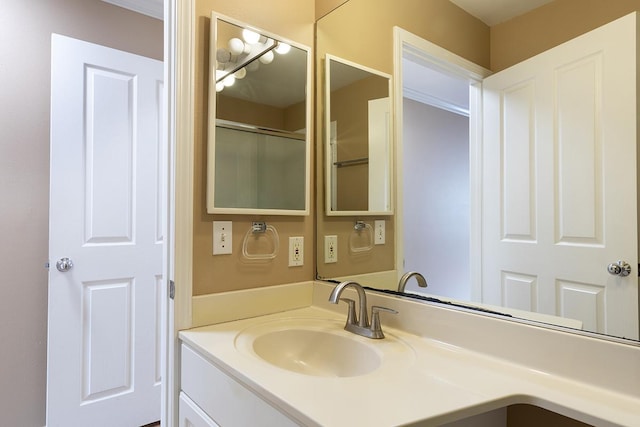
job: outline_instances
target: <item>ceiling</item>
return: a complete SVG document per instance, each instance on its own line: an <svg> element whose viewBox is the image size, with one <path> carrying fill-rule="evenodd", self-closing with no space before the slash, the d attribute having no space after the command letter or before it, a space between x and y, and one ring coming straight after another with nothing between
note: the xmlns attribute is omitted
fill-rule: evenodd
<svg viewBox="0 0 640 427"><path fill-rule="evenodd" d="M550 2L554 0L449 0L461 8L484 22L490 26L500 23ZM163 17L163 0L102 0L104 1L160 19Z"/></svg>
<svg viewBox="0 0 640 427"><path fill-rule="evenodd" d="M489 26L492 26L508 20L512 18L523 14L531 10L551 2L552 0L449 0L474 16L481 20Z"/></svg>

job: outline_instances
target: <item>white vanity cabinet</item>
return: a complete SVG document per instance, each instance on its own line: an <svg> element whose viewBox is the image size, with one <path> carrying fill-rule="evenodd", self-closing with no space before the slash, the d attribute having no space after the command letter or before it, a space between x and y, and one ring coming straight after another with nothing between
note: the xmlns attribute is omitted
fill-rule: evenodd
<svg viewBox="0 0 640 427"><path fill-rule="evenodd" d="M179 402L179 426L190 427L221 427L216 423L183 392L181 392Z"/></svg>
<svg viewBox="0 0 640 427"><path fill-rule="evenodd" d="M225 426L256 426L291 427L300 425L286 415L266 402L260 397L228 375L205 358L184 342L181 347L181 388L179 414L180 426L210 427Z"/></svg>

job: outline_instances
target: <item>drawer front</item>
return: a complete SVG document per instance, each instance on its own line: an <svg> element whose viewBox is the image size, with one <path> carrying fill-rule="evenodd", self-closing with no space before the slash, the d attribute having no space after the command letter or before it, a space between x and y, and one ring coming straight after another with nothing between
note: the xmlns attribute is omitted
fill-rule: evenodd
<svg viewBox="0 0 640 427"><path fill-rule="evenodd" d="M284 414L270 405L244 386L239 383L219 369L185 344L182 344L181 359L181 390L218 425L224 427L239 426L294 427L299 425Z"/></svg>
<svg viewBox="0 0 640 427"><path fill-rule="evenodd" d="M186 395L181 392L180 394L179 409L180 426L187 427L220 427Z"/></svg>

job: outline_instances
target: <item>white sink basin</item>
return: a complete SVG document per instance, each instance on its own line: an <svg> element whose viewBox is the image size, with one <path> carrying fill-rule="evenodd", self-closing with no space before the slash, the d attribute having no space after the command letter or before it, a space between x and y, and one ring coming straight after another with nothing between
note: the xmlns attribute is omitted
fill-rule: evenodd
<svg viewBox="0 0 640 427"><path fill-rule="evenodd" d="M317 376L345 377L358 376L371 372L380 366L381 358L374 348L353 339L323 331L304 329L293 329L272 332L261 335L254 340L253 347L255 354L270 363L281 368L300 373Z"/></svg>
<svg viewBox="0 0 640 427"><path fill-rule="evenodd" d="M237 335L235 342L236 348L276 367L300 374L319 377L351 377L369 374L383 367L386 362L405 363L413 358L413 350L403 342L388 334L386 338L381 340L371 340L343 330L344 323L326 319L292 318L269 322L247 328Z"/></svg>

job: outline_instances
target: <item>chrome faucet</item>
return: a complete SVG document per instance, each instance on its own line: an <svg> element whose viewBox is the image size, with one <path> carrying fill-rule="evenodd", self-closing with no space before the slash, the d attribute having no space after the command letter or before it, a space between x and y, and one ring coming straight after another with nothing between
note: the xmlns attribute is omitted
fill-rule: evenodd
<svg viewBox="0 0 640 427"><path fill-rule="evenodd" d="M366 294L363 287L355 281L344 281L336 286L331 293L328 301L337 305L341 300L348 304L348 309L347 320L344 329L348 331L368 338L377 339L385 338L382 331L379 316L379 311L385 311L397 314L396 310L378 306L372 306L371 316L372 320L369 324L367 313L367 307ZM356 291L358 295L359 305L359 317L356 312L355 307L355 301L348 298L339 298L346 287L353 287Z"/></svg>
<svg viewBox="0 0 640 427"><path fill-rule="evenodd" d="M412 277L415 276L419 286L425 288L427 287L427 282L423 275L418 272L412 271L406 273L400 278L398 286L398 292L404 292L407 281Z"/></svg>

